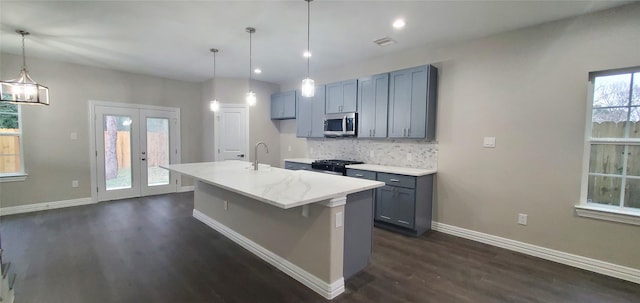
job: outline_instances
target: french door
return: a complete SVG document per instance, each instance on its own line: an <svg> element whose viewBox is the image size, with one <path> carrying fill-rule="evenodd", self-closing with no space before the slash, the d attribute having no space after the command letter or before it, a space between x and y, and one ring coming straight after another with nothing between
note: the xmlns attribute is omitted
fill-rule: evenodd
<svg viewBox="0 0 640 303"><path fill-rule="evenodd" d="M165 110L99 105L94 106L95 133L97 201L113 200L174 192L177 190L177 176L159 166L176 163L179 155L177 137L179 126L177 110Z"/></svg>

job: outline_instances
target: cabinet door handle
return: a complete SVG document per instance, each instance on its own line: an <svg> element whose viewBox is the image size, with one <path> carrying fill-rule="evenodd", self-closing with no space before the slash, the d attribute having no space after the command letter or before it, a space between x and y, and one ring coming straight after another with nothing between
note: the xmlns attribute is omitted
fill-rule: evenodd
<svg viewBox="0 0 640 303"><path fill-rule="evenodd" d="M372 131L370 128L369 132L369 136L372 136Z"/></svg>
<svg viewBox="0 0 640 303"><path fill-rule="evenodd" d="M379 217L389 220L392 218L386 216L382 216L382 215Z"/></svg>
<svg viewBox="0 0 640 303"><path fill-rule="evenodd" d="M410 134L410 128L407 128L407 136L411 135Z"/></svg>
<svg viewBox="0 0 640 303"><path fill-rule="evenodd" d="M403 131L403 137L407 136L406 135L406 128L404 128Z"/></svg>
<svg viewBox="0 0 640 303"><path fill-rule="evenodd" d="M392 178L388 180L391 182L399 182L399 180L398 179L394 179Z"/></svg>
<svg viewBox="0 0 640 303"><path fill-rule="evenodd" d="M410 225L410 223L406 221L400 220L396 220L400 223L404 223L402 224Z"/></svg>
<svg viewBox="0 0 640 303"><path fill-rule="evenodd" d="M373 136L375 136L375 129L373 129Z"/></svg>
<svg viewBox="0 0 640 303"><path fill-rule="evenodd" d="M356 177L363 177L363 175L361 174L355 174Z"/></svg>

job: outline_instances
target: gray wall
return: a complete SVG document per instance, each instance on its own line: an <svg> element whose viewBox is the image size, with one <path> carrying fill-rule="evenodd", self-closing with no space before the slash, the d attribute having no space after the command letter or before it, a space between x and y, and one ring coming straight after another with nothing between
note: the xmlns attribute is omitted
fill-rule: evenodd
<svg viewBox="0 0 640 303"><path fill-rule="evenodd" d="M89 113L88 100L94 100L176 107L181 108L181 118L182 162L197 162L202 158L201 151L202 126L201 121L201 84L166 79L48 60L44 60L30 57L27 62L31 76L37 81L49 87L51 106L22 106L23 132L26 171L29 175L25 182L16 182L0 183L0 206L4 207L90 197L90 170ZM3 53L0 56L0 79L16 78L21 66L21 57ZM79 180L79 188L71 188L71 180ZM78 133L78 139L74 141L70 140L70 132Z"/></svg>
<svg viewBox="0 0 640 303"><path fill-rule="evenodd" d="M437 199L434 208L435 221L622 265L640 269L640 241L630 241L638 238L638 226L577 217L573 206L579 203L587 96L587 73L591 71L640 65L640 3L622 7L576 18L537 26L453 45L412 49L312 75L317 83L326 83L430 63L439 67L439 94L437 124L438 158ZM280 123L283 158L308 156L306 140L295 138L295 121ZM496 149L482 149L483 136L496 136ZM529 225L523 226L516 224L518 213L529 214ZM284 90L297 88L300 79L293 79L282 86Z"/></svg>

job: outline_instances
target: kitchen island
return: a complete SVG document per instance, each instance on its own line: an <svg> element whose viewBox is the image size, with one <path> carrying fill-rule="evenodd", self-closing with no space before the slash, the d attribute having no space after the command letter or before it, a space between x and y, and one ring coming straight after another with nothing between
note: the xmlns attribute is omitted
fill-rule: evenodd
<svg viewBox="0 0 640 303"><path fill-rule="evenodd" d="M344 280L361 270L367 265L371 251L371 236L373 224L373 189L384 186L383 182L365 180L306 171L294 171L260 165L258 170L254 170L251 163L242 161L213 162L167 165L166 169L196 179L193 216L326 298L331 299L344 292Z"/></svg>

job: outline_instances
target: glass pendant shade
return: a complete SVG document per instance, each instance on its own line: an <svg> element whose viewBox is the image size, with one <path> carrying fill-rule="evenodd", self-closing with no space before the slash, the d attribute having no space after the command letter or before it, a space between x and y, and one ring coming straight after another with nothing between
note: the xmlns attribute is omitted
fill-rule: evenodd
<svg viewBox="0 0 640 303"><path fill-rule="evenodd" d="M246 95L246 101L249 106L253 106L256 105L256 95L253 91L249 91Z"/></svg>
<svg viewBox="0 0 640 303"><path fill-rule="evenodd" d="M219 110L220 106L218 101L214 99L213 101L210 101L210 109L211 111L216 112Z"/></svg>
<svg viewBox="0 0 640 303"><path fill-rule="evenodd" d="M314 95L315 89L314 80L309 78L304 78L306 79L302 80L301 95L304 97L313 97Z"/></svg>
<svg viewBox="0 0 640 303"><path fill-rule="evenodd" d="M24 36L30 33L18 29L17 32L22 35L23 66L17 79L8 80L4 81L0 81L0 102L6 102L18 104L36 104L49 105L49 99L48 88L35 82L29 75L27 71L24 50Z"/></svg>

